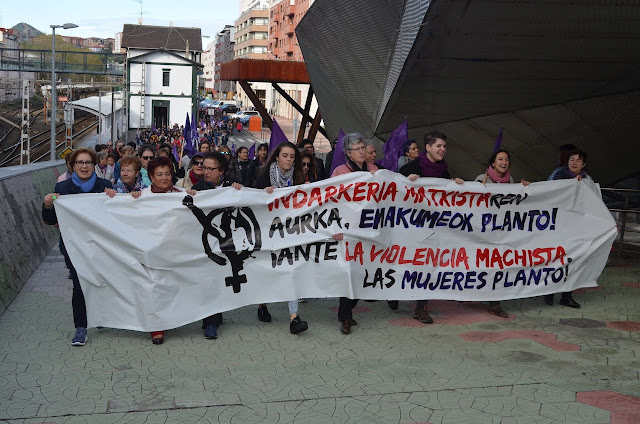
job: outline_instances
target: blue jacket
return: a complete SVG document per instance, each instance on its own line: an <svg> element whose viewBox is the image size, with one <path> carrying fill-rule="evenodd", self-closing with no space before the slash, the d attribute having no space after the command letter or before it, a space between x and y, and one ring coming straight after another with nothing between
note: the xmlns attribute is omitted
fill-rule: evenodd
<svg viewBox="0 0 640 424"><path fill-rule="evenodd" d="M57 183L55 186L54 192L62 195L83 194L80 188L74 184L72 180L70 179ZM51 209L46 209L43 202L42 209L42 218L45 223L49 225L54 225L58 223L54 205ZM97 178L94 186L90 193L103 193L106 188L112 188L111 182L105 179Z"/></svg>

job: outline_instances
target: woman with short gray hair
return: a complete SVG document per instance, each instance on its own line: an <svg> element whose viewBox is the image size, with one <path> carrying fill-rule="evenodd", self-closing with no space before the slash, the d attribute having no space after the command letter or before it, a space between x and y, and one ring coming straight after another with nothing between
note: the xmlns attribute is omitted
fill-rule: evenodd
<svg viewBox="0 0 640 424"><path fill-rule="evenodd" d="M95 172L98 178L103 178L113 183L114 173L114 167L107 164L108 158L108 152L103 150L97 154L97 162L95 166Z"/></svg>
<svg viewBox="0 0 640 424"><path fill-rule="evenodd" d="M378 167L372 163L368 163L365 161L366 139L359 133L351 133L343 136L343 145L346 158L346 163L335 168L331 176L332 177L352 172L363 171L374 173L378 171Z"/></svg>

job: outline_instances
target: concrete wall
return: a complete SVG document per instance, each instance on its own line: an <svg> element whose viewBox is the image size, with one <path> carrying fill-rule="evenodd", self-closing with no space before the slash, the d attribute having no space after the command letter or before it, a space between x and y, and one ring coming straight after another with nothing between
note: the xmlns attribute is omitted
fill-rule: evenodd
<svg viewBox="0 0 640 424"><path fill-rule="evenodd" d="M59 236L58 230L54 227L46 225L42 222L41 215L42 198L52 191L59 175L65 171L64 161L56 161L20 166L0 168L0 315L4 312L33 272L57 241Z"/></svg>

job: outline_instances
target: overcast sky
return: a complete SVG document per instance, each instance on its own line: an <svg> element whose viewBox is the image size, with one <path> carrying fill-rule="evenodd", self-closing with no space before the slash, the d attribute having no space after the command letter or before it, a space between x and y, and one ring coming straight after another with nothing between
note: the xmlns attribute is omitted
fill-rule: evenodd
<svg viewBox="0 0 640 424"><path fill-rule="evenodd" d="M40 31L51 34L50 24L60 25L69 22L77 24L78 28L66 30L56 29L56 34L85 37L113 38L116 32L122 31L124 23L137 24L140 17L140 2L136 0L110 0L104 1L86 0L82 1L76 0L1 0L0 11L2 18L1 27L10 28L21 22L28 23ZM208 35L212 39L203 39L203 47L210 43L218 31L222 30L225 24L233 24L239 15L238 0L142 0L143 24L168 26L172 21L174 26L201 28L203 36Z"/></svg>

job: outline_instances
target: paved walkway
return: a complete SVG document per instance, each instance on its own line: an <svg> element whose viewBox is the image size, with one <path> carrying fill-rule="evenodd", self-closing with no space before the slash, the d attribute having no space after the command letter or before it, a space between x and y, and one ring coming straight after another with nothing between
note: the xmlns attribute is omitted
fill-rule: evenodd
<svg viewBox="0 0 640 424"><path fill-rule="evenodd" d="M483 304L436 301L430 303L436 323L425 326L410 318L412 305L402 301L399 311L391 311L384 302L360 303L355 311L358 324L349 336L341 335L336 317L337 300L314 300L301 304L301 316L310 322L310 329L299 337L289 334L286 303L270 305L273 323L259 323L254 306L227 313L218 340L204 340L199 322L168 332L165 344L153 347L148 334L112 329L91 329L86 347L72 347L71 284L59 250L55 246L0 319L0 423L269 423L400 423L540 423L608 423L627 424L640 422L640 263L607 266L598 288L575 294L583 309L544 306L539 298L503 302L512 316L504 321L487 314Z"/></svg>

